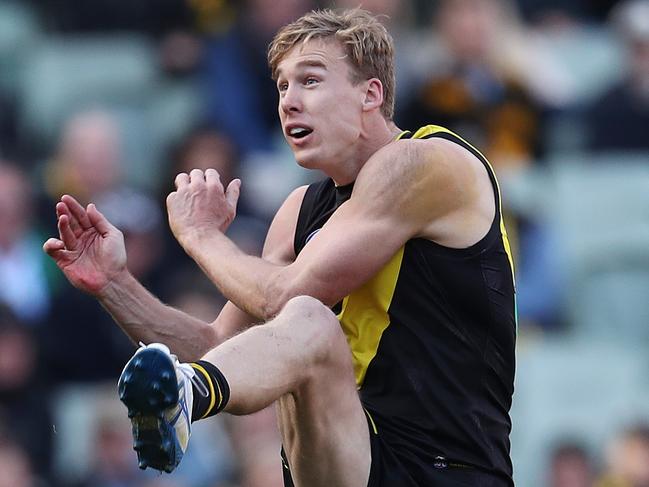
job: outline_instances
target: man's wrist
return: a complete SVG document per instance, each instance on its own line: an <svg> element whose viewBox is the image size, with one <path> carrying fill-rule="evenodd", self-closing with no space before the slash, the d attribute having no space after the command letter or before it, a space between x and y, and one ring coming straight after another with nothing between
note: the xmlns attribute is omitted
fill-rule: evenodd
<svg viewBox="0 0 649 487"><path fill-rule="evenodd" d="M124 269L115 274L100 291L96 295L97 299L103 303L105 303L119 299L119 295L123 295L124 291L130 287L132 283L136 281L126 267Z"/></svg>
<svg viewBox="0 0 649 487"><path fill-rule="evenodd" d="M194 229L191 231L186 233L178 238L179 243L190 256L195 257L197 252L203 249L208 248L212 249L215 244L218 244L220 238L223 237L223 233L216 229L207 229L201 228L199 229Z"/></svg>

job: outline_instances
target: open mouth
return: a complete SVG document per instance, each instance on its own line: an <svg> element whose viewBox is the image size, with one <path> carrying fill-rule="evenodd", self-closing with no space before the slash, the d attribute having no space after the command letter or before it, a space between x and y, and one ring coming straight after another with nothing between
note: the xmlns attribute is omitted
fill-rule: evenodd
<svg viewBox="0 0 649 487"><path fill-rule="evenodd" d="M296 139L301 139L307 136L313 132L313 130L305 127L294 127L289 130L288 129L288 134L291 138Z"/></svg>

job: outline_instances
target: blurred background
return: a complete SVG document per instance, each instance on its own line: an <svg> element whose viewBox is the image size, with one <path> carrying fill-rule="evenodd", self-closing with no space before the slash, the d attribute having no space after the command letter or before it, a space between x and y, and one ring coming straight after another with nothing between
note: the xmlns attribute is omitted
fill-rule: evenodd
<svg viewBox="0 0 649 487"><path fill-rule="evenodd" d="M519 320L518 361L513 413L512 453L518 487L649 487L649 0L335 0L134 0L129 2L57 0L0 0L0 487L281 487L278 438L272 409L246 418L220 417L198 424L182 466L172 476L138 471L124 407L117 401L116 379L135 348L96 302L71 288L40 249L45 239L56 234L54 206L61 194L70 193L85 203L92 201L125 233L130 270L163 300L211 322L224 301L173 240L165 222L164 201L176 173L193 168L216 167L226 182L237 176L243 179L242 199L229 235L249 253L258 254L270 219L291 188L319 178L298 168L283 140L276 113L276 91L266 66L265 49L277 28L315 7L363 7L380 14L394 36L397 49L397 124L403 129L431 123L447 126L468 139L490 158L500 178L508 227L516 256Z"/></svg>

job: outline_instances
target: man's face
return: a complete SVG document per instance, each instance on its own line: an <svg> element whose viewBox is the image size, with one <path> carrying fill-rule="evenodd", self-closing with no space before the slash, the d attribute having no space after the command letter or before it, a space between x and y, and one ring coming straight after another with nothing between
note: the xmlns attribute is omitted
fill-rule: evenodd
<svg viewBox="0 0 649 487"><path fill-rule="evenodd" d="M443 4L438 15L438 28L453 54L460 61L472 63L480 60L486 56L490 50L498 33L499 26L501 21L501 10L498 2L493 0L447 0Z"/></svg>
<svg viewBox="0 0 649 487"><path fill-rule="evenodd" d="M286 54L278 66L279 115L284 135L294 153L297 161L301 166L320 169L325 171L354 157L362 128L363 105L368 82L352 83L351 67L342 48L337 41L317 39L296 46Z"/></svg>

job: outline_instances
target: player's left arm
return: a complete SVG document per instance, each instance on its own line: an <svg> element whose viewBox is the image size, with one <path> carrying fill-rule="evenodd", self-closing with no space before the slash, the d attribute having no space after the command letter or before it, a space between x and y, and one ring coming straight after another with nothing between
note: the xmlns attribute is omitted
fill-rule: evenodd
<svg viewBox="0 0 649 487"><path fill-rule="evenodd" d="M392 143L373 154L359 174L350 199L339 207L326 224L301 252L292 264L281 266L245 254L217 228L204 225L199 231L190 231L176 235L182 245L228 299L252 315L265 319L274 316L290 298L299 295L310 295L329 305L333 305L369 279L384 266L406 241L417 236L441 241L449 231L449 222L458 220L475 197L473 172L451 144L445 141L435 139L400 141Z"/></svg>

